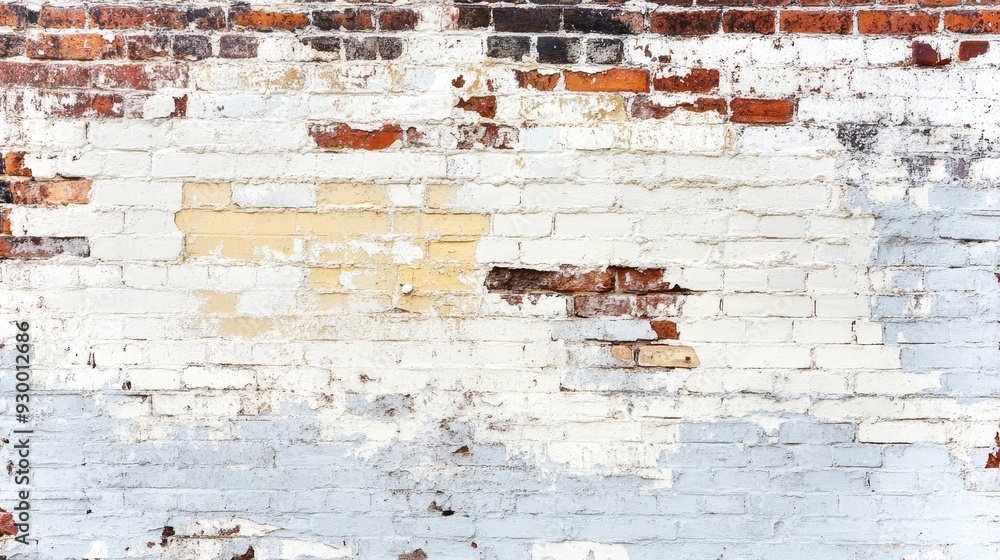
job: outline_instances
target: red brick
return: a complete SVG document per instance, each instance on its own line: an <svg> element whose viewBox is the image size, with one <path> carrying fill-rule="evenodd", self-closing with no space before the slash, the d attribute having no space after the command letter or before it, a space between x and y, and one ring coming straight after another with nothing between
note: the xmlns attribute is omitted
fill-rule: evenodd
<svg viewBox="0 0 1000 560"><path fill-rule="evenodd" d="M663 340L679 340L679 334L676 322L663 320L655 321L651 321L651 327L656 334L658 339Z"/></svg>
<svg viewBox="0 0 1000 560"><path fill-rule="evenodd" d="M128 58L135 60L142 60L168 56L170 52L170 41L168 35L160 33L153 34L135 35L126 37L126 48Z"/></svg>
<svg viewBox="0 0 1000 560"><path fill-rule="evenodd" d="M615 284L615 276L613 270L586 271L572 266L564 266L555 271L547 271L528 269L495 267L488 274L484 285L491 291L500 291L520 293L531 292L555 292L564 293L587 292L610 292Z"/></svg>
<svg viewBox="0 0 1000 560"><path fill-rule="evenodd" d="M799 6L808 7L828 7L832 4L830 0L799 0L798 3Z"/></svg>
<svg viewBox="0 0 1000 560"><path fill-rule="evenodd" d="M42 27L51 28L82 28L86 26L86 11L84 7L57 7L46 4L41 7L39 14L39 23Z"/></svg>
<svg viewBox="0 0 1000 560"><path fill-rule="evenodd" d="M650 295L640 295L636 297L634 316L642 318L673 317L678 315L683 301L683 296L678 294L654 294Z"/></svg>
<svg viewBox="0 0 1000 560"><path fill-rule="evenodd" d="M712 34L717 32L720 27L720 12L716 10L708 10L706 11L653 12L650 16L650 31L658 34L690 36Z"/></svg>
<svg viewBox="0 0 1000 560"><path fill-rule="evenodd" d="M461 99L456 106L457 108L478 113L482 117L490 119L495 118L497 107L497 100L495 96L480 96L478 97L471 97L468 99Z"/></svg>
<svg viewBox="0 0 1000 560"><path fill-rule="evenodd" d="M396 31L413 30L416 25L419 21L419 16L417 12L409 9L396 9L394 10L386 10L379 14L379 22L380 30L387 31Z"/></svg>
<svg viewBox="0 0 1000 560"><path fill-rule="evenodd" d="M236 11L233 15L233 21L234 25L256 29L265 30L272 30L276 29L287 30L301 29L307 26L309 22L309 15L305 13L287 13L256 10Z"/></svg>
<svg viewBox="0 0 1000 560"><path fill-rule="evenodd" d="M858 13L858 29L861 34L883 34L900 35L927 34L935 32L938 27L940 18L937 13L921 12L912 13L893 11L863 11Z"/></svg>
<svg viewBox="0 0 1000 560"><path fill-rule="evenodd" d="M188 101L188 95L184 94L173 98L174 106L174 111L168 116L172 118L185 117L187 109Z"/></svg>
<svg viewBox="0 0 1000 560"><path fill-rule="evenodd" d="M233 59L240 58L254 58L257 56L258 42L257 38L253 37L236 34L227 34L220 37L220 45L219 56L222 58L229 58Z"/></svg>
<svg viewBox="0 0 1000 560"><path fill-rule="evenodd" d="M10 235L12 231L10 217L10 211L6 209L0 211L0 235Z"/></svg>
<svg viewBox="0 0 1000 560"><path fill-rule="evenodd" d="M11 152L7 152L4 156L4 168L7 175L12 176L18 176L29 177L33 175L32 170L26 167L24 160L26 153L22 151L15 151Z"/></svg>
<svg viewBox="0 0 1000 560"><path fill-rule="evenodd" d="M73 87L85 87L89 84L90 74L89 69L83 66L58 63L12 62L0 62L0 85L15 85L42 88Z"/></svg>
<svg viewBox="0 0 1000 560"><path fill-rule="evenodd" d="M932 45L926 43L914 41L911 46L914 65L933 67L948 65L952 59L941 59L939 54Z"/></svg>
<svg viewBox="0 0 1000 560"><path fill-rule="evenodd" d="M104 29L122 29L141 28L145 27L163 29L183 29L187 27L188 21L188 12L183 9L164 6L154 7L122 6L91 6L88 11L92 26Z"/></svg>
<svg viewBox="0 0 1000 560"><path fill-rule="evenodd" d="M132 64L110 65L104 64L93 66L93 73L94 86L101 89L121 89L154 90L164 88L179 88L186 87L188 79L187 64Z"/></svg>
<svg viewBox="0 0 1000 560"><path fill-rule="evenodd" d="M614 68L604 72L592 73L569 71L564 72L565 86L570 91L593 92L630 92L643 93L649 91L649 75L647 70L641 69L634 69Z"/></svg>
<svg viewBox="0 0 1000 560"><path fill-rule="evenodd" d="M516 78L520 88L532 88L541 91L552 91L558 83L560 75L559 73L543 74L536 70L524 71L518 70L514 70Z"/></svg>
<svg viewBox="0 0 1000 560"><path fill-rule="evenodd" d="M665 118L678 110L684 110L694 112L715 111L725 116L728 112L726 100L719 98L698 98L694 103L684 102L667 106L658 104L643 96L638 96L633 101L630 113L632 117L644 119L655 118Z"/></svg>
<svg viewBox="0 0 1000 560"><path fill-rule="evenodd" d="M939 7L944 7L957 6L962 4L962 0L919 0L919 4L922 6Z"/></svg>
<svg viewBox="0 0 1000 560"><path fill-rule="evenodd" d="M773 34L776 30L776 13L772 11L757 11L731 10L724 13L722 19L722 29L727 33L746 33Z"/></svg>
<svg viewBox="0 0 1000 560"><path fill-rule="evenodd" d="M112 40L105 39L101 34L92 33L82 34L43 34L28 40L26 47L26 54L29 58L44 59L79 60L91 60L119 58L123 57L125 51L122 37L116 37Z"/></svg>
<svg viewBox="0 0 1000 560"><path fill-rule="evenodd" d="M666 270L654 268L646 269L627 267L616 267L614 271L616 280L615 285L617 291L624 292L646 293L671 291L675 286L663 277Z"/></svg>
<svg viewBox="0 0 1000 560"><path fill-rule="evenodd" d="M753 99L739 98L732 101L730 105L732 114L730 118L734 122L752 124L781 124L790 122L794 114L794 102L786 99Z"/></svg>
<svg viewBox="0 0 1000 560"><path fill-rule="evenodd" d="M403 130L397 125L384 125L380 129L371 131L353 128L345 124L322 126L316 125L310 128L310 134L319 147L327 149L350 149L379 150L387 148L403 138Z"/></svg>
<svg viewBox="0 0 1000 560"><path fill-rule="evenodd" d="M997 448L998 448L996 452L988 454L987 462L984 468L1000 468L1000 432L997 432L994 441Z"/></svg>
<svg viewBox="0 0 1000 560"><path fill-rule="evenodd" d="M946 12L944 16L944 24L946 29L953 32L962 33L995 33L1000 31L1000 11L980 11L960 11Z"/></svg>
<svg viewBox="0 0 1000 560"><path fill-rule="evenodd" d="M460 125L457 130L457 149L473 149L479 147L491 149L514 149L519 137L519 130L515 127L487 123L472 125Z"/></svg>
<svg viewBox="0 0 1000 560"><path fill-rule="evenodd" d="M790 6L793 2L793 0L755 0L753 4L760 7L781 7Z"/></svg>
<svg viewBox="0 0 1000 560"><path fill-rule="evenodd" d="M77 92L46 92L43 98L46 108L52 116L73 118L88 117L95 117L118 118L124 116L124 98L118 94L96 94Z"/></svg>
<svg viewBox="0 0 1000 560"><path fill-rule="evenodd" d="M967 61L987 53L989 49L989 41L963 41L959 44L958 59L961 61Z"/></svg>
<svg viewBox="0 0 1000 560"><path fill-rule="evenodd" d="M836 6L855 6L874 5L876 2L873 0L833 0L833 4Z"/></svg>
<svg viewBox="0 0 1000 560"><path fill-rule="evenodd" d="M26 40L23 35L15 34L0 34L0 58L10 58L24 55L25 51Z"/></svg>
<svg viewBox="0 0 1000 560"><path fill-rule="evenodd" d="M673 92L708 93L718 88L720 75L717 69L692 68L686 76L672 76L662 77L654 79L653 84L655 90Z"/></svg>
<svg viewBox="0 0 1000 560"><path fill-rule="evenodd" d="M10 188L14 204L27 205L48 205L85 204L88 200L91 182L87 180L65 180L63 181L49 181L45 182L25 181L11 183Z"/></svg>
<svg viewBox="0 0 1000 560"><path fill-rule="evenodd" d="M852 32L853 25L851 12L843 11L815 11L787 10L780 13L780 31L788 33L848 34Z"/></svg>
<svg viewBox="0 0 1000 560"><path fill-rule="evenodd" d="M86 258L90 254L88 241L84 238L30 237L0 237L0 258L7 259L46 259L61 254L67 254Z"/></svg>
<svg viewBox="0 0 1000 560"><path fill-rule="evenodd" d="M21 27L25 26L28 20L28 9L23 5L8 3L0 3L0 27Z"/></svg>
<svg viewBox="0 0 1000 560"><path fill-rule="evenodd" d="M603 294L599 295L578 295L573 298L574 315L581 317L614 316L632 316L635 312L635 297L622 294Z"/></svg>
<svg viewBox="0 0 1000 560"><path fill-rule="evenodd" d="M336 11L316 11L312 12L312 21L314 26L322 30L345 31L352 31L373 30L375 27L375 11L366 9L348 9ZM487 22L488 20L488 10L487 12Z"/></svg>

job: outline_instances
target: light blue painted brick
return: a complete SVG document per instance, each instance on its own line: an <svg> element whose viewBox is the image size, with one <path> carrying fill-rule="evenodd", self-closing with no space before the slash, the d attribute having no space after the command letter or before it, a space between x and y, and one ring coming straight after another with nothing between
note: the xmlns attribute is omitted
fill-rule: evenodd
<svg viewBox="0 0 1000 560"><path fill-rule="evenodd" d="M946 448L927 445L891 445L884 447L883 462L883 468L892 469L902 469L920 471L931 468L944 467L949 466L955 463L955 458Z"/></svg>
<svg viewBox="0 0 1000 560"><path fill-rule="evenodd" d="M855 425L843 423L836 424L820 423L813 421L791 420L780 423L779 432L779 442L783 444L821 444L844 443L853 441L855 434Z"/></svg>
<svg viewBox="0 0 1000 560"><path fill-rule="evenodd" d="M763 434L762 426L752 423L719 421L699 423L683 422L678 425L679 435L679 441L683 443L737 443L754 444L758 442Z"/></svg>
<svg viewBox="0 0 1000 560"><path fill-rule="evenodd" d="M691 443L680 446L676 452L664 452L659 461L660 468L673 468L694 467L707 468L730 467L742 467L747 465L748 459L745 447L741 445L724 443Z"/></svg>
<svg viewBox="0 0 1000 560"><path fill-rule="evenodd" d="M882 446L870 445L846 445L842 446L835 446L831 448L833 460L833 465L837 467L879 467L882 463Z"/></svg>
<svg viewBox="0 0 1000 560"><path fill-rule="evenodd" d="M931 346L903 346L901 353L901 363L904 370L909 371L926 371L938 369L963 369L988 367L1000 363L1000 351L995 347L945 347L938 345Z"/></svg>

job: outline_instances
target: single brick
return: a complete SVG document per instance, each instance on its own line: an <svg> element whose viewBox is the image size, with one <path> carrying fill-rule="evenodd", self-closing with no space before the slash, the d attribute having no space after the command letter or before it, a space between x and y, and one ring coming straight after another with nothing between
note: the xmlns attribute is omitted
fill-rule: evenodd
<svg viewBox="0 0 1000 560"><path fill-rule="evenodd" d="M524 292L558 292L562 293L585 292L608 292L614 289L615 277L613 269L590 271L571 266L563 266L555 271L547 271L528 269L495 267L488 273L485 284L489 291Z"/></svg>
<svg viewBox="0 0 1000 560"><path fill-rule="evenodd" d="M520 135L517 128L489 123L459 126L457 130L457 149L473 149L479 147L490 149L514 149Z"/></svg>
<svg viewBox="0 0 1000 560"><path fill-rule="evenodd" d="M650 31L658 34L689 36L711 34L716 33L720 27L720 12L716 10L700 11L655 12L650 15Z"/></svg>
<svg viewBox="0 0 1000 560"><path fill-rule="evenodd" d="M873 5L876 3L875 0L833 0L833 5L838 6L856 6Z"/></svg>
<svg viewBox="0 0 1000 560"><path fill-rule="evenodd" d="M926 43L914 41L911 46L914 65L921 66L935 67L950 64L951 59L941 59L940 55L932 45Z"/></svg>
<svg viewBox="0 0 1000 560"><path fill-rule="evenodd" d="M673 105L665 106L654 102L644 96L636 96L631 105L630 115L635 118L645 119L656 118L654 119L665 118L680 109L695 112L703 112L714 111L723 115L727 115L727 104L725 100L720 98L699 98L692 102L684 102Z"/></svg>
<svg viewBox="0 0 1000 560"><path fill-rule="evenodd" d="M656 344L651 344L639 347L637 362L639 366L647 367L692 368L698 367L700 362L693 348L686 346L672 346Z"/></svg>
<svg viewBox="0 0 1000 560"><path fill-rule="evenodd" d="M485 118L491 119L495 117L497 108L497 100L495 96L478 96L460 100L456 107L463 110L475 112Z"/></svg>
<svg viewBox="0 0 1000 560"><path fill-rule="evenodd" d="M73 118L88 117L104 117L119 118L124 116L124 98L118 94L95 94L79 92L47 92L42 94L50 109L52 116Z"/></svg>
<svg viewBox="0 0 1000 560"><path fill-rule="evenodd" d="M7 259L46 259L62 254L66 254L81 257L88 257L90 253L88 242L86 238L29 237L0 237L0 258Z"/></svg>
<svg viewBox="0 0 1000 560"><path fill-rule="evenodd" d="M628 267L614 267L615 287L617 291L643 293L671 291L675 288L674 284L664 278L665 270L656 268L647 269Z"/></svg>
<svg viewBox="0 0 1000 560"><path fill-rule="evenodd" d="M638 34L642 32L643 22L643 17L641 13L610 9L574 8L566 8L563 13L563 25L567 31L575 31L587 33L597 33L613 35Z"/></svg>
<svg viewBox="0 0 1000 560"><path fill-rule="evenodd" d="M566 88L570 91L593 92L630 92L643 93L649 91L649 75L646 69L635 69L615 68L603 72L595 73L568 71L564 72Z"/></svg>
<svg viewBox="0 0 1000 560"><path fill-rule="evenodd" d="M1000 11L987 11L960 11L946 12L944 16L944 25L947 30L959 33L995 33L1000 31Z"/></svg>
<svg viewBox="0 0 1000 560"><path fill-rule="evenodd" d="M315 125L310 128L309 133L319 147L327 149L348 149L379 150L387 148L396 142L402 140L403 130L397 125L384 125L380 129L372 131L353 128L345 124L338 124L326 126Z"/></svg>
<svg viewBox="0 0 1000 560"><path fill-rule="evenodd" d="M313 25L322 30L355 31L373 30L375 27L375 14L373 10L367 9L347 9L339 11L316 11L312 12Z"/></svg>
<svg viewBox="0 0 1000 560"><path fill-rule="evenodd" d="M550 37L544 36L538 38L536 47L538 55L538 59L539 63L561 64L574 63L579 61L582 55L582 43L579 38L557 37Z"/></svg>
<svg viewBox="0 0 1000 560"><path fill-rule="evenodd" d="M378 43L377 38L373 37L358 38L348 37L343 40L346 60L373 60L377 59L378 51Z"/></svg>
<svg viewBox="0 0 1000 560"><path fill-rule="evenodd" d="M561 10L557 8L493 8L493 19L494 27L497 31L508 32L536 33L558 31L560 26Z"/></svg>
<svg viewBox="0 0 1000 560"><path fill-rule="evenodd" d="M22 27L29 23L31 18L27 7L23 5L15 4L9 2L0 4L0 27Z"/></svg>
<svg viewBox="0 0 1000 560"><path fill-rule="evenodd" d="M187 64L158 64L154 65L140 64L126 64L116 65L104 64L94 66L92 70L94 86L101 89L122 89L153 90L165 88L179 88L186 87L188 81Z"/></svg>
<svg viewBox="0 0 1000 560"><path fill-rule="evenodd" d="M203 30L218 30L227 28L227 15L225 10L220 7L209 7L207 8L189 8L187 14L186 20L188 24L192 24L196 29Z"/></svg>
<svg viewBox="0 0 1000 560"><path fill-rule="evenodd" d="M683 296L676 294L649 294L636 296L634 315L641 318L674 317L679 314Z"/></svg>
<svg viewBox="0 0 1000 560"><path fill-rule="evenodd" d="M320 52L335 52L339 53L341 46L341 37L321 36L316 37L306 37L300 39L303 43Z"/></svg>
<svg viewBox="0 0 1000 560"><path fill-rule="evenodd" d="M491 36L487 38L487 55L489 58L506 59L515 61L519 61L530 51L530 38L522 36Z"/></svg>
<svg viewBox="0 0 1000 560"><path fill-rule="evenodd" d="M5 58L21 56L25 54L26 41L23 35L9 34L0 34L0 58Z"/></svg>
<svg viewBox="0 0 1000 560"><path fill-rule="evenodd" d="M184 94L173 98L174 106L174 111L169 114L168 117L173 118L181 118L186 116L186 114L188 103L188 95Z"/></svg>
<svg viewBox="0 0 1000 560"><path fill-rule="evenodd" d="M773 34L776 30L776 13L772 11L761 11L729 10L724 13L722 19L722 27L724 32L729 33L744 33Z"/></svg>
<svg viewBox="0 0 1000 560"><path fill-rule="evenodd" d="M10 181L0 179L0 204L13 204L13 198L10 187Z"/></svg>
<svg viewBox="0 0 1000 560"><path fill-rule="evenodd" d="M0 235L10 235L12 231L11 223L10 218L10 211L6 209L0 211Z"/></svg>
<svg viewBox="0 0 1000 560"><path fill-rule="evenodd" d="M514 70L516 78L520 88L531 88L540 91L552 91L558 83L560 75L559 73L543 74L536 70L523 71L521 70Z"/></svg>
<svg viewBox="0 0 1000 560"><path fill-rule="evenodd" d="M254 37L232 34L227 34L220 37L220 49L219 56L223 58L229 58L233 59L240 58L253 58L257 57L258 40Z"/></svg>
<svg viewBox="0 0 1000 560"><path fill-rule="evenodd" d="M655 90L673 92L707 93L713 91L718 88L720 76L719 71L714 69L692 68L686 76L672 76L657 78L654 79L653 84Z"/></svg>
<svg viewBox="0 0 1000 560"><path fill-rule="evenodd" d="M863 11L858 14L858 31L863 34L891 34L896 35L927 34L935 32L938 27L940 17L937 13L925 12L912 13L891 11Z"/></svg>
<svg viewBox="0 0 1000 560"><path fill-rule="evenodd" d="M402 55L403 47L403 42L401 39L394 37L380 37L376 39L379 55L382 60L393 60L398 58Z"/></svg>
<svg viewBox="0 0 1000 560"><path fill-rule="evenodd" d="M26 167L24 160L26 153L22 151L14 151L4 154L4 160L3 164L7 175L16 176L29 177L33 175L32 170Z"/></svg>
<svg viewBox="0 0 1000 560"><path fill-rule="evenodd" d="M656 334L658 339L663 340L675 340L679 339L679 334L676 322L661 320L655 320L650 322L650 326Z"/></svg>
<svg viewBox="0 0 1000 560"><path fill-rule="evenodd" d="M635 312L635 297L619 294L603 294L599 295L578 295L573 298L574 315L581 317L620 316L632 316Z"/></svg>
<svg viewBox="0 0 1000 560"><path fill-rule="evenodd" d="M987 53L989 49L989 41L963 41L959 44L958 59L961 61L967 61Z"/></svg>
<svg viewBox="0 0 1000 560"><path fill-rule="evenodd" d="M622 62L624 58L624 45L621 39L601 39L588 39L586 45L586 62L593 64L617 64Z"/></svg>
<svg viewBox="0 0 1000 560"><path fill-rule="evenodd" d="M52 205L83 204L87 203L91 184L89 180L64 180L62 181L48 181L44 182L26 181L11 183L10 188L14 204L25 205Z"/></svg>
<svg viewBox="0 0 1000 560"><path fill-rule="evenodd" d="M90 79L90 71L86 66L55 63L42 63L0 62L0 85L16 85L43 88L70 87L86 87Z"/></svg>
<svg viewBox="0 0 1000 560"><path fill-rule="evenodd" d="M781 124L791 122L795 107L793 100L781 99L770 100L766 99L753 99L739 98L733 100L730 105L732 114L730 118L734 122L752 124Z"/></svg>
<svg viewBox="0 0 1000 560"><path fill-rule="evenodd" d="M232 15L233 25L267 31L280 30L293 30L305 28L309 23L309 13L290 13L259 10L237 10Z"/></svg>
<svg viewBox="0 0 1000 560"><path fill-rule="evenodd" d="M164 29L184 29L189 22L187 10L163 6L159 7L115 6L92 6L88 10L91 26L103 29L120 29L150 27Z"/></svg>
<svg viewBox="0 0 1000 560"><path fill-rule="evenodd" d="M80 6L70 7L59 7L46 4L39 9L39 25L48 28L82 28L86 26L87 13L84 7Z"/></svg>
<svg viewBox="0 0 1000 560"><path fill-rule="evenodd" d="M179 35L174 38L172 51L175 58L189 60L201 60L212 56L212 46L210 38L204 35Z"/></svg>
<svg viewBox="0 0 1000 560"><path fill-rule="evenodd" d="M118 58L123 57L125 51L123 37L117 36L110 40L106 39L103 35L95 33L83 33L79 34L42 34L26 42L26 54L29 58L44 59L83 60L92 60Z"/></svg>
<svg viewBox="0 0 1000 560"><path fill-rule="evenodd" d="M419 21L419 14L413 10L407 9L395 9L382 11L379 15L379 26L382 31L400 31L413 30Z"/></svg>
<svg viewBox="0 0 1000 560"><path fill-rule="evenodd" d="M780 31L790 33L848 34L852 32L853 22L851 13L838 11L816 11L786 10L780 12Z"/></svg>
<svg viewBox="0 0 1000 560"><path fill-rule="evenodd" d="M467 7L463 6L458 8L458 14L456 24L459 29L477 29L489 27L490 23L490 8L486 6Z"/></svg>
<svg viewBox="0 0 1000 560"><path fill-rule="evenodd" d="M919 0L919 4L922 6L939 7L944 7L957 6L962 4L962 0Z"/></svg>
<svg viewBox="0 0 1000 560"><path fill-rule="evenodd" d="M161 33L155 33L153 34L148 34L128 36L125 38L127 55L129 59L142 60L166 56L170 54L170 39L168 35Z"/></svg>

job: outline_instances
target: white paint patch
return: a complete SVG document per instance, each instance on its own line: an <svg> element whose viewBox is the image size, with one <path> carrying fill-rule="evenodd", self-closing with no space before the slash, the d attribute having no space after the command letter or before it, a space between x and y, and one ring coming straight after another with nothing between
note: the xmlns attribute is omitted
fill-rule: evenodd
<svg viewBox="0 0 1000 560"><path fill-rule="evenodd" d="M579 541L571 541L556 543L535 543L532 548L532 560L629 560L628 552L624 545L616 544L607 544Z"/></svg>

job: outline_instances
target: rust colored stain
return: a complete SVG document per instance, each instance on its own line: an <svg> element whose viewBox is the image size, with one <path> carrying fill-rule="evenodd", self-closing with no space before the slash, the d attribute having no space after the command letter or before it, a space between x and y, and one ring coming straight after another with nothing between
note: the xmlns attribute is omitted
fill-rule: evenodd
<svg viewBox="0 0 1000 560"><path fill-rule="evenodd" d="M986 468L1000 468L1000 432L997 432L994 440L998 450L994 453L989 454L987 461Z"/></svg>
<svg viewBox="0 0 1000 560"><path fill-rule="evenodd" d="M0 536L14 536L18 534L18 528L14 521L13 515L1 509L0 510L0 532Z"/></svg>
<svg viewBox="0 0 1000 560"><path fill-rule="evenodd" d="M552 74L543 74L535 70L525 71L515 70L515 74L520 88L532 88L539 91L552 91L558 83L560 74L556 73Z"/></svg>

